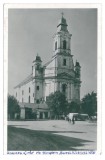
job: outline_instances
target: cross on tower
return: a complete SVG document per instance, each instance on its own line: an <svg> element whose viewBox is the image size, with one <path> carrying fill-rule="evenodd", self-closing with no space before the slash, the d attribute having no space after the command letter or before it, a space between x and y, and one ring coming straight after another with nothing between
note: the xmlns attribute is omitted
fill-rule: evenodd
<svg viewBox="0 0 105 160"><path fill-rule="evenodd" d="M61 14L63 18L64 13L62 12Z"/></svg>

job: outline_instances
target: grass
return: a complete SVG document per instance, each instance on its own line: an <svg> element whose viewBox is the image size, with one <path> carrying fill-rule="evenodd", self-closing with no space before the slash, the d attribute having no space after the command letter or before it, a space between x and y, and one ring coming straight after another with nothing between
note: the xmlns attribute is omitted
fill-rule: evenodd
<svg viewBox="0 0 105 160"><path fill-rule="evenodd" d="M54 132L48 131L37 131L25 129L13 127L9 126L8 129L8 151L25 151L29 150L38 151L48 151L52 150L57 151L67 150L72 151L70 150L75 150L75 147L79 146L83 146L84 141L85 142L90 142L88 141L87 141L75 138L62 136L58 135L51 134Z"/></svg>

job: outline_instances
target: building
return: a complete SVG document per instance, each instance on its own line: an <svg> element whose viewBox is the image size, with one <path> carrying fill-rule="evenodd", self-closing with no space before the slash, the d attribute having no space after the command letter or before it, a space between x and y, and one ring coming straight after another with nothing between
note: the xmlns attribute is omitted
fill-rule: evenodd
<svg viewBox="0 0 105 160"><path fill-rule="evenodd" d="M22 82L15 87L15 95L16 99L20 102L21 108L21 118L25 118L27 114L26 113L28 109L28 112L30 107L30 109L34 109L37 114L37 118L49 118L50 114L50 112L46 104L46 99L52 92L59 91L63 92L66 95L68 102L74 101L79 102L80 100L80 86L81 82L80 77L81 66L80 66L79 62L76 61L75 66L73 60L73 56L71 53L71 40L72 34L69 33L67 26L68 26L66 20L62 15L57 26L57 32L54 34L53 39L53 54L51 60L44 65L43 66L41 58L38 54L32 64L32 73Z"/></svg>

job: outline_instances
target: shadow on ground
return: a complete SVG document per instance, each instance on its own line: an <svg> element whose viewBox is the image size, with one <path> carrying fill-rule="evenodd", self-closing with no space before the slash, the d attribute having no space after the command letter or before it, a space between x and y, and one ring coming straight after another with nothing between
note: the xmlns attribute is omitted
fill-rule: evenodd
<svg viewBox="0 0 105 160"><path fill-rule="evenodd" d="M88 142L92 142L93 141L89 141L75 138L52 134L53 133L57 133L59 132L51 131L39 131L26 129L13 127L14 126L9 126L8 129L8 147L7 145L8 151L23 151L27 150L42 151L52 151L50 150L57 151L62 151L66 150L70 151L75 150L78 150L77 147L84 146L84 144ZM63 131L60 131L60 133L69 133L69 132L82 134L83 132L64 131ZM75 148L76 146L76 149Z"/></svg>

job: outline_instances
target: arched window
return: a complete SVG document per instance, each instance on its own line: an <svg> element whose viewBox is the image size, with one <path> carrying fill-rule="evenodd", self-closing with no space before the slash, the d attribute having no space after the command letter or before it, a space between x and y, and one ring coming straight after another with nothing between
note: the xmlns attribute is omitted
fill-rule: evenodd
<svg viewBox="0 0 105 160"><path fill-rule="evenodd" d="M66 66L66 59L63 59L63 66Z"/></svg>
<svg viewBox="0 0 105 160"><path fill-rule="evenodd" d="M30 95L29 97L29 104L30 102Z"/></svg>
<svg viewBox="0 0 105 160"><path fill-rule="evenodd" d="M40 68L40 64L37 64L36 69L37 70L41 69Z"/></svg>
<svg viewBox="0 0 105 160"><path fill-rule="evenodd" d="M65 93L66 93L66 84L62 84L62 92Z"/></svg>
<svg viewBox="0 0 105 160"><path fill-rule="evenodd" d="M39 104L39 99L38 100L37 98L36 103Z"/></svg>
<svg viewBox="0 0 105 160"><path fill-rule="evenodd" d="M36 90L39 90L39 86L35 87L38 89Z"/></svg>
<svg viewBox="0 0 105 160"><path fill-rule="evenodd" d="M57 50L57 40L55 43L55 50Z"/></svg>
<svg viewBox="0 0 105 160"><path fill-rule="evenodd" d="M29 88L29 94L30 92L30 86Z"/></svg>
<svg viewBox="0 0 105 160"><path fill-rule="evenodd" d="M63 49L66 49L66 40L64 40L63 43Z"/></svg>

